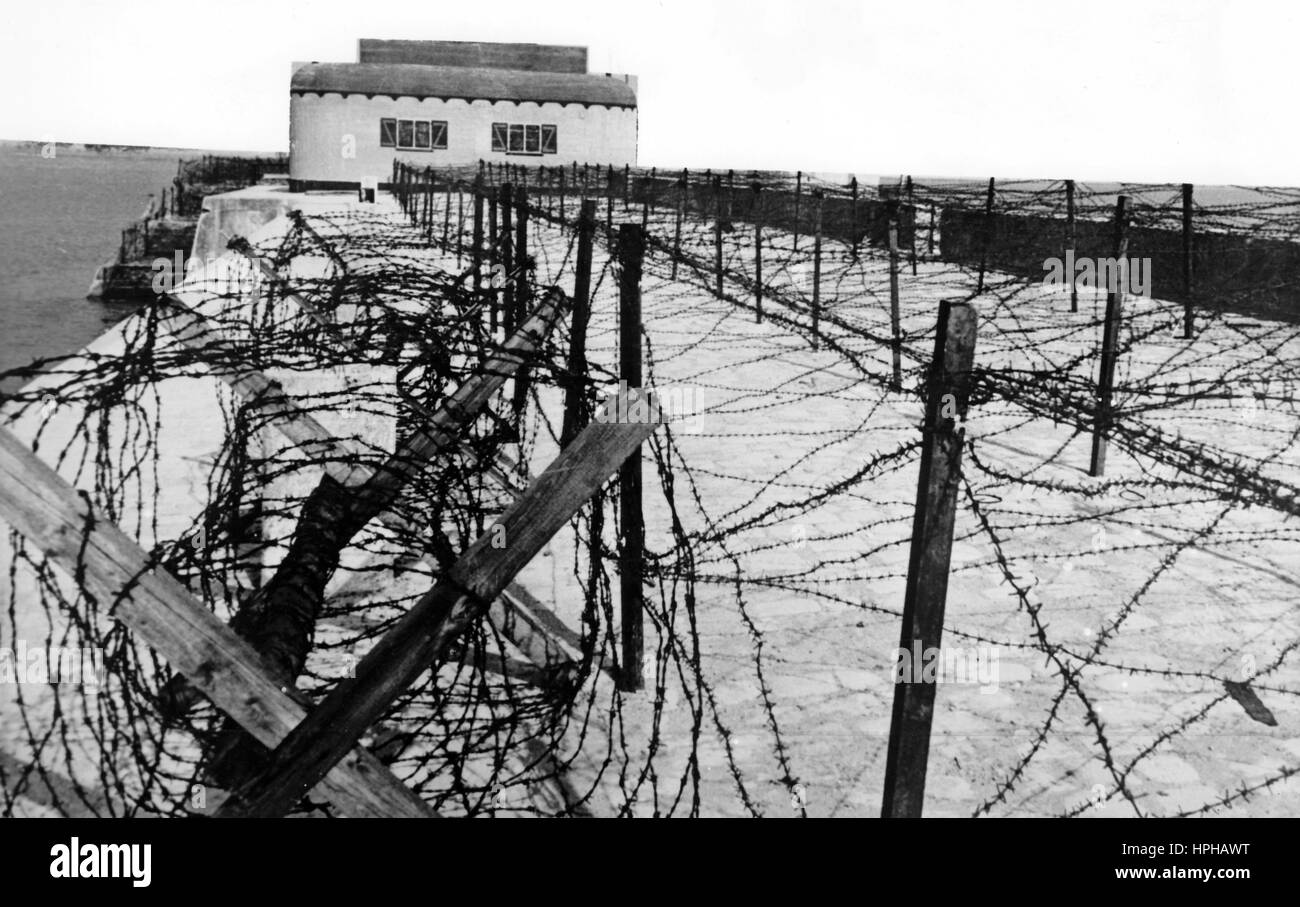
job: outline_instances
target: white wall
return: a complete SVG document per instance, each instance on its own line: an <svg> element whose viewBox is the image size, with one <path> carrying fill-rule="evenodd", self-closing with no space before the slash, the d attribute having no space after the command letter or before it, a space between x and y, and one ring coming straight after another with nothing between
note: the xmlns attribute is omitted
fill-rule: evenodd
<svg viewBox="0 0 1300 907"><path fill-rule="evenodd" d="M324 97L311 93L290 95L290 179L299 180L357 182L370 175L385 183L391 178L393 158L436 167L451 164L471 164L479 160L548 166L581 162L621 165L636 163L637 110L552 103L524 103L402 98L327 93ZM399 150L379 145L381 118L444 120L448 123L448 150L428 151ZM557 125L557 153L553 155L513 155L491 151L491 124L495 122ZM346 157L348 136L353 137L355 157Z"/></svg>

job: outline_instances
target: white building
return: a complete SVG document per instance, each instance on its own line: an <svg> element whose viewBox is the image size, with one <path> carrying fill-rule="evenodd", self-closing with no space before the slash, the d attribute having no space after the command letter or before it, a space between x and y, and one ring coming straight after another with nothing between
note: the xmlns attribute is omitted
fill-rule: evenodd
<svg viewBox="0 0 1300 907"><path fill-rule="evenodd" d="M636 163L637 109L635 76L586 73L586 48L537 45L362 40L358 63L294 63L290 103L290 185L293 190L354 187L371 180L387 183L395 159L436 167L472 164L480 160L551 166L576 162L622 165Z"/></svg>

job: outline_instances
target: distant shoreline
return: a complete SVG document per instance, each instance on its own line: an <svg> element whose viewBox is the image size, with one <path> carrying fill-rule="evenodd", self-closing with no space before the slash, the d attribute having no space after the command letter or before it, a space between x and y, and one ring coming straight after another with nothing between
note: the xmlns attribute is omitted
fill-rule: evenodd
<svg viewBox="0 0 1300 907"><path fill-rule="evenodd" d="M186 148L169 146L153 146L101 143L0 139L0 147L24 149L38 152L47 145L54 144L58 150L84 151L95 153L133 153L166 152L186 154L210 154L230 156L265 156L277 154L287 154L287 149L271 151Z"/></svg>

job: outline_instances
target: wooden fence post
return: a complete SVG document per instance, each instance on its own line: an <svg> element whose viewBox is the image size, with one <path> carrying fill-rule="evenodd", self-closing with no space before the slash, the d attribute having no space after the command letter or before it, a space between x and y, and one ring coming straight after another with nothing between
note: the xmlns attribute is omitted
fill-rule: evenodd
<svg viewBox="0 0 1300 907"><path fill-rule="evenodd" d="M929 224L927 244L927 258L932 259L934 255L934 240L936 212L935 203L929 202Z"/></svg>
<svg viewBox="0 0 1300 907"><path fill-rule="evenodd" d="M891 339L892 363L892 389L897 392L902 390L901 371L901 339L899 285L899 263L898 230L899 204L897 199L892 198L887 202L888 224L888 247L889 269Z"/></svg>
<svg viewBox="0 0 1300 907"><path fill-rule="evenodd" d="M852 250L852 256L855 260L859 255L858 212L858 200L859 190L857 178L854 175L851 179L851 212L850 227Z"/></svg>
<svg viewBox="0 0 1300 907"><path fill-rule="evenodd" d="M620 689L631 691L643 689L643 584L644 528L642 505L642 471L640 446L625 459L619 471L619 489L621 537L619 547L622 661L618 684ZM640 226L625 224L620 226L618 241L620 312L620 357L619 362L620 392L629 406L635 398L644 404L647 398L642 386L641 361L641 278L645 238Z"/></svg>
<svg viewBox="0 0 1300 907"><path fill-rule="evenodd" d="M529 201L526 186L519 185L515 194L517 209L515 213L516 238L513 250L517 273L513 281L511 326L522 324L526 318L530 299L530 285L528 277L528 251L527 228L529 216ZM513 406L516 418L520 424L526 407L529 382L529 369L523 365L516 373L514 381Z"/></svg>
<svg viewBox="0 0 1300 907"><path fill-rule="evenodd" d="M607 165L606 192L606 233L609 241L613 242L612 217L612 212L613 200L615 192L614 183L614 169L612 164Z"/></svg>
<svg viewBox="0 0 1300 907"><path fill-rule="evenodd" d="M674 235L671 274L673 280L677 279L678 265L678 260L681 256L681 237L684 214L685 201L688 183L687 176L687 170L684 168L678 182L678 190L676 204Z"/></svg>
<svg viewBox="0 0 1300 907"><path fill-rule="evenodd" d="M596 226L596 206L594 200L584 199L581 203L577 226L578 236L568 362L566 380L564 418L561 435L561 448L567 447L587 424L586 382L587 378L587 362L585 352L587 327L590 315L590 291L594 234Z"/></svg>
<svg viewBox="0 0 1300 907"><path fill-rule="evenodd" d="M451 184L449 176L444 185L445 195L443 229L442 239L444 250L450 252L451 247L450 234L451 212Z"/></svg>
<svg viewBox="0 0 1300 907"><path fill-rule="evenodd" d="M497 295L496 278L497 271L496 266L499 262L499 241L497 200L499 192L494 181L493 190L487 193L488 215L487 257L489 266L488 293L489 328L494 337L498 327ZM493 165L489 164L490 172Z"/></svg>
<svg viewBox="0 0 1300 907"><path fill-rule="evenodd" d="M559 202L558 206L560 223L564 225L565 219L566 172L564 167L558 167L558 184Z"/></svg>
<svg viewBox="0 0 1300 907"><path fill-rule="evenodd" d="M716 283L715 294L719 299L723 298L723 253L722 248L723 226L723 208L720 176L715 176L713 184L714 191L715 211L715 261Z"/></svg>
<svg viewBox="0 0 1300 907"><path fill-rule="evenodd" d="M1183 339L1194 339L1193 278L1194 237L1193 232L1193 184L1184 183L1182 187L1182 276L1184 299L1184 324Z"/></svg>
<svg viewBox="0 0 1300 907"><path fill-rule="evenodd" d="M792 250L797 252L800 233L800 216L802 192L802 170L796 172L796 189L794 202L793 225L793 239Z"/></svg>
<svg viewBox="0 0 1300 907"><path fill-rule="evenodd" d="M461 266L463 254L463 238L465 223L464 200L464 186L463 182L458 181L456 185L457 195L457 218L456 249L457 269Z"/></svg>
<svg viewBox="0 0 1300 907"><path fill-rule="evenodd" d="M814 205L814 235L813 268L812 325L812 336L813 348L817 349L819 345L820 317L820 287L823 220L823 202L824 194L822 189L818 188L813 191Z"/></svg>
<svg viewBox="0 0 1300 907"><path fill-rule="evenodd" d="M977 312L969 302L941 301L934 357L929 375L920 467L899 647L895 669L895 692L887 756L882 817L921 817L930 738L937 680L924 681L921 669L924 658L937 657L941 643L963 443L977 325Z"/></svg>
<svg viewBox="0 0 1300 907"><path fill-rule="evenodd" d="M473 186L473 220L471 246L471 260L473 289L477 300L481 289L483 250L483 176L481 172L476 176Z"/></svg>
<svg viewBox="0 0 1300 907"><path fill-rule="evenodd" d="M916 228L916 212L912 177L909 174L906 178L906 190L908 210L911 212L912 226L910 233L909 254L910 265L913 277L917 276Z"/></svg>
<svg viewBox="0 0 1300 907"><path fill-rule="evenodd" d="M513 332L515 327L514 320L512 282L514 278L515 261L513 251L512 209L514 200L514 188L511 182L503 182L499 187L498 205L501 225L498 252L499 263L504 273L504 286L496 297L501 316L501 322L507 335ZM500 272L494 267L494 272Z"/></svg>
<svg viewBox="0 0 1300 907"><path fill-rule="evenodd" d="M763 281L762 258L763 224L761 192L763 187L756 180L753 184L753 198L751 212L754 219L755 251L755 288L756 322L762 323L763 313Z"/></svg>
<svg viewBox="0 0 1300 907"><path fill-rule="evenodd" d="M987 192L981 254L978 277L977 294L983 293L988 254L992 238L992 221L995 196L995 185L994 178L990 178Z"/></svg>
<svg viewBox="0 0 1300 907"><path fill-rule="evenodd" d="M1068 266L1072 262L1076 244L1075 207L1075 180L1065 180L1066 198L1066 233L1063 260ZM1077 286L1073 269L1068 276L1070 283L1070 300L1072 313L1078 311L1078 301Z"/></svg>
<svg viewBox="0 0 1300 907"><path fill-rule="evenodd" d="M1110 272L1111 284L1107 293L1107 303L1097 389L1097 397L1090 468L1090 475L1096 477L1104 475L1107 446L1107 435L1112 417L1112 402L1115 366L1118 349L1118 338L1122 317L1124 282L1127 275L1127 197L1121 195L1116 199L1114 253L1116 271Z"/></svg>

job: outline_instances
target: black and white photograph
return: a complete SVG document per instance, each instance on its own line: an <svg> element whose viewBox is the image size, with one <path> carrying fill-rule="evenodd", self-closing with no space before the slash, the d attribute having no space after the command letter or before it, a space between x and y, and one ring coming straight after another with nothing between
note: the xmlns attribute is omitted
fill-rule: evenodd
<svg viewBox="0 0 1300 907"><path fill-rule="evenodd" d="M12 839L40 839L27 875L121 890L160 887L172 827L257 849L283 826L202 819L601 818L1101 819L1097 822L902 825L947 836L890 857L897 870L935 872L949 841L988 837L1108 834L1074 870L1118 889L1155 878L1241 893L1275 820L1300 816L1300 124L1289 101L1300 12L1276 3L794 0L231 2L45 0L0 10L0 813ZM388 822L341 826L340 848ZM898 839L898 826L870 825L850 835Z"/></svg>

